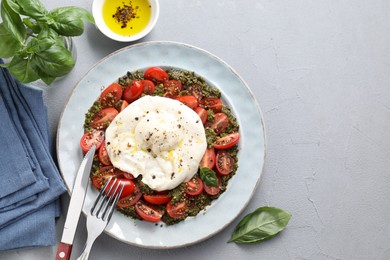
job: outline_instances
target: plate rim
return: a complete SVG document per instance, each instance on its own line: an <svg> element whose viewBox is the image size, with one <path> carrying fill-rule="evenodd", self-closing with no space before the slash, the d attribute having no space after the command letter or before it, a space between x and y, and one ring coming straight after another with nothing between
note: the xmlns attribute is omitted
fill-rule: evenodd
<svg viewBox="0 0 390 260"><path fill-rule="evenodd" d="M267 151L267 135L263 113L255 96L247 83L236 70L219 57L212 53L202 48L182 42L174 41L148 41L126 46L108 54L99 60L88 69L76 83L73 87L64 105L59 118L59 122L57 127L56 142L56 155L59 169L61 176L64 181L69 196L71 196L73 188L71 188L69 183L65 181L64 172L61 166L60 151L59 147L60 137L63 120L63 116L73 96L80 84L88 75L92 71L103 62L119 53L124 52L129 49L151 45L161 44L173 45L177 45L191 49L194 49L207 55L210 56L230 70L233 75L239 79L254 102L263 132L262 137L264 145L263 158L259 157L262 161L261 169L258 169L259 175L253 188L249 196L237 214L231 220L227 222L221 227L208 235L194 241L187 243L174 246L153 246L134 243L109 232L106 228L104 232L115 239L124 243L134 246L151 249L168 249L179 248L199 243L210 238L223 230L235 220L245 209L251 200L259 185L264 169ZM86 217L86 213L82 210L83 213Z"/></svg>

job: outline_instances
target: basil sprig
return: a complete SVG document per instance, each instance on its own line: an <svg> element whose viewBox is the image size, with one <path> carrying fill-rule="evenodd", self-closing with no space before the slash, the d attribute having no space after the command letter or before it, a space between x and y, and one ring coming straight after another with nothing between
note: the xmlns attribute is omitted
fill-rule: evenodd
<svg viewBox="0 0 390 260"><path fill-rule="evenodd" d="M291 217L291 214L281 209L272 207L261 207L252 212L245 216L238 224L235 228L231 237L228 242L232 242L244 244L254 243L263 241L269 239L273 237L283 230L287 225Z"/></svg>
<svg viewBox="0 0 390 260"><path fill-rule="evenodd" d="M200 168L200 178L207 186L214 187L218 187L218 180L216 175L214 171L207 167L202 167L204 168Z"/></svg>
<svg viewBox="0 0 390 260"><path fill-rule="evenodd" d="M3 22L0 25L0 58L12 58L10 62L6 64L0 64L0 66L5 67L21 82L26 83L41 79L49 85L58 77L64 76L71 71L75 64L72 54L65 46L63 36L80 36L84 31L84 20L94 24L93 16L83 8L71 6L56 8L49 12L39 0L2 0L0 7L1 18Z"/></svg>

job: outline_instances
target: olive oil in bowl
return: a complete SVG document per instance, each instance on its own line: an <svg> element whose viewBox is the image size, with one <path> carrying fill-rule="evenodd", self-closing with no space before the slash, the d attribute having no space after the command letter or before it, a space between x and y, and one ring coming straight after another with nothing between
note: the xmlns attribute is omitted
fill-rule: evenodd
<svg viewBox="0 0 390 260"><path fill-rule="evenodd" d="M137 40L148 34L154 27L158 19L159 13L159 5L158 0L93 0L92 9L93 16L94 16L96 25L101 32L108 37L114 40L124 42L129 42Z"/></svg>
<svg viewBox="0 0 390 260"><path fill-rule="evenodd" d="M143 31L149 23L151 15L151 8L150 4L148 0L105 0L102 10L103 16L104 21L110 30L119 35L126 36L131 36L139 33Z"/></svg>

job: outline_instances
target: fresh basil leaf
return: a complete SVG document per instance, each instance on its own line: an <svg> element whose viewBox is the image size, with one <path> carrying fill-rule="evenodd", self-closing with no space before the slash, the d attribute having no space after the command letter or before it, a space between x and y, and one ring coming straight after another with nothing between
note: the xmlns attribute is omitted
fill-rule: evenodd
<svg viewBox="0 0 390 260"><path fill-rule="evenodd" d="M64 7L58 8L52 10L49 14L49 16L52 20L49 22L49 26L55 30L55 31L61 35L68 36L78 36L82 34L84 30L84 24L82 19L77 12L76 13L72 7Z"/></svg>
<svg viewBox="0 0 390 260"><path fill-rule="evenodd" d="M17 5L19 7L19 11L17 11L19 14L31 17L36 19L40 19L44 17L47 13L48 12L42 3L38 0L6 0L9 2L10 6L15 6Z"/></svg>
<svg viewBox="0 0 390 260"><path fill-rule="evenodd" d="M16 13L20 14L21 10L20 6L16 3L16 0L7 0L7 2L10 8Z"/></svg>
<svg viewBox="0 0 390 260"><path fill-rule="evenodd" d="M291 217L291 214L281 209L272 207L261 207L252 212L245 216L238 224L235 228L231 237L228 242L243 243L243 244L261 242L265 240L273 237L281 231L286 227Z"/></svg>
<svg viewBox="0 0 390 260"><path fill-rule="evenodd" d="M56 77L64 76L71 71L75 64L75 61L72 56L71 52L64 47L57 44L55 44L48 49L37 53L33 55L32 59L36 65L38 67L49 76Z"/></svg>
<svg viewBox="0 0 390 260"><path fill-rule="evenodd" d="M209 168L205 167L201 168L200 169L200 177L203 182L208 186L214 187L218 187L218 180L216 175L214 171Z"/></svg>
<svg viewBox="0 0 390 260"><path fill-rule="evenodd" d="M74 6L71 6L67 7L63 7L68 9L72 14L72 15L76 16L80 19L84 19L91 23L91 24L95 24L94 18L92 14L86 10L82 8Z"/></svg>
<svg viewBox="0 0 390 260"><path fill-rule="evenodd" d="M61 35L60 37L57 32L50 28L43 28L37 36L37 39L40 40L47 39L47 38L51 39L55 41L57 45L65 47L64 41Z"/></svg>
<svg viewBox="0 0 390 260"><path fill-rule="evenodd" d="M42 39L32 38L27 45L26 50L27 48L27 52L35 54L34 53L42 52L48 49L55 44L56 44L56 42L55 40L50 38L46 38Z"/></svg>
<svg viewBox="0 0 390 260"><path fill-rule="evenodd" d="M13 10L12 10L8 4L8 0L2 0L0 5L1 11L1 15L3 22L4 26L8 31L14 35L15 39L16 39L21 43L23 43L26 37L26 30L24 25L19 15Z"/></svg>
<svg viewBox="0 0 390 260"><path fill-rule="evenodd" d="M48 85L52 84L56 78L57 77L50 76L48 75L40 69L38 68L37 67L36 71L39 76L41 79L43 81Z"/></svg>
<svg viewBox="0 0 390 260"><path fill-rule="evenodd" d="M0 57L4 58L8 58L14 56L21 47L21 43L13 36L13 34L6 30L6 29L3 24L0 24Z"/></svg>
<svg viewBox="0 0 390 260"><path fill-rule="evenodd" d="M40 78L39 77L38 75L35 71L32 64L32 60L28 58L22 57L24 56L15 55L7 66L7 67L10 72L15 78L21 82L26 83L28 83L36 80Z"/></svg>

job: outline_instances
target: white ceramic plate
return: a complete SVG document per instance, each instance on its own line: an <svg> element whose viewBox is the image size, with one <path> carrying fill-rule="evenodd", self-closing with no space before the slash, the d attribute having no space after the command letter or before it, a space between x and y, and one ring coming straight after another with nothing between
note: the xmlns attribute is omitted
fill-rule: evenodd
<svg viewBox="0 0 390 260"><path fill-rule="evenodd" d="M171 42L147 42L124 48L115 52L98 62L77 84L61 116L57 136L57 152L60 170L70 193L72 188L77 170L82 160L82 153L78 143L83 133L84 115L92 104L100 95L102 87L107 86L128 72L143 69L151 66L174 67L192 71L206 79L208 83L221 89L223 101L231 107L239 122L241 138L239 143L238 170L236 174L229 182L227 190L203 212L182 222L172 226L152 224L144 221L134 220L118 212L114 214L106 230L108 234L123 242L142 247L155 248L170 248L186 246L207 239L223 229L236 218L245 207L251 198L258 184L263 168L265 152L265 142L263 122L260 110L249 88L239 75L228 65L217 57L201 49L184 44ZM89 186L84 205L83 212L88 212L98 192Z"/></svg>

